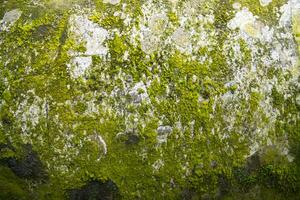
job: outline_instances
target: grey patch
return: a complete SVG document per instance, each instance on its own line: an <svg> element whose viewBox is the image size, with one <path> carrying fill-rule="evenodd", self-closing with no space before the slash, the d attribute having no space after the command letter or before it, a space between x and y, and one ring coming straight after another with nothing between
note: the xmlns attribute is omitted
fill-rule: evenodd
<svg viewBox="0 0 300 200"><path fill-rule="evenodd" d="M136 103L141 103L142 102L142 98L139 94L135 93L130 93L130 95L132 99L133 103L138 104Z"/></svg>
<svg viewBox="0 0 300 200"><path fill-rule="evenodd" d="M126 145L131 145L138 144L140 140L139 136L136 134L130 134L125 142Z"/></svg>
<svg viewBox="0 0 300 200"><path fill-rule="evenodd" d="M129 97L130 95L131 100L134 104L138 104L142 102L144 99L145 101L149 100L148 94L147 93L147 89L144 83L142 82L140 82L136 84L133 88L128 91ZM144 92L141 92L142 91Z"/></svg>
<svg viewBox="0 0 300 200"><path fill-rule="evenodd" d="M167 142L167 138L168 136L172 131L173 130L171 126L159 126L157 129L158 137L157 135L157 140L159 144Z"/></svg>
<svg viewBox="0 0 300 200"><path fill-rule="evenodd" d="M216 168L218 165L217 161L213 160L214 161L211 161L210 165L212 168Z"/></svg>
<svg viewBox="0 0 300 200"><path fill-rule="evenodd" d="M42 40L49 35L50 35L51 31L53 28L53 26L49 24L45 25L40 25L33 34L33 37L37 39Z"/></svg>
<svg viewBox="0 0 300 200"><path fill-rule="evenodd" d="M163 135L168 134L172 132L172 127L170 126L160 126L157 128L157 132L159 135Z"/></svg>
<svg viewBox="0 0 300 200"><path fill-rule="evenodd" d="M22 13L23 12L18 9L13 9L15 10L12 10L6 13L5 14L1 22L0 30L7 30L21 17Z"/></svg>

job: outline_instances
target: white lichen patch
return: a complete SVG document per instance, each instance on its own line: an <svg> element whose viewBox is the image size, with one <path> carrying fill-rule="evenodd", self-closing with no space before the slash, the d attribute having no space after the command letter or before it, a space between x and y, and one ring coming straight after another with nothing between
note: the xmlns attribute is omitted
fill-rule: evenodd
<svg viewBox="0 0 300 200"><path fill-rule="evenodd" d="M72 58L70 63L67 65L69 70L72 77L73 78L78 78L84 75L85 71L91 66L92 62L92 57L90 56L79 56L81 57L76 57Z"/></svg>
<svg viewBox="0 0 300 200"><path fill-rule="evenodd" d="M82 54L89 55L95 55L104 56L108 53L108 48L103 44L104 42L107 38L109 34L107 30L101 27L97 24L89 20L87 16L72 15L69 20L70 26L70 35L74 35L75 39L77 42L77 44L85 43L86 51ZM75 55L81 54L83 53L74 52Z"/></svg>
<svg viewBox="0 0 300 200"><path fill-rule="evenodd" d="M89 135L89 139L91 139L91 140L96 142L99 148L99 155L98 159L100 159L102 154L106 155L107 153L107 146L104 140L101 135L100 135L97 133L94 134L90 136Z"/></svg>
<svg viewBox="0 0 300 200"><path fill-rule="evenodd" d="M182 28L181 27L177 29L176 30L172 35L172 40L174 43L177 49L183 53L189 53L189 55L192 51L192 44L190 40L190 34Z"/></svg>
<svg viewBox="0 0 300 200"><path fill-rule="evenodd" d="M230 20L229 24L228 22L228 27L233 30L238 28L244 33L245 33L250 36L255 38L259 38L261 35L261 30L263 27L263 26L258 20L257 22L257 17L254 16L247 8L243 8L242 10L237 12L234 18Z"/></svg>
<svg viewBox="0 0 300 200"><path fill-rule="evenodd" d="M263 6L264 7L269 5L272 1L273 0L259 0L262 7Z"/></svg>
<svg viewBox="0 0 300 200"><path fill-rule="evenodd" d="M165 30L167 26L168 20L166 13L158 13L151 16L150 15L149 24L149 28L155 35L159 35L163 33Z"/></svg>
<svg viewBox="0 0 300 200"><path fill-rule="evenodd" d="M201 9L195 9L200 8L204 5L205 1L188 1L183 4L182 9L180 12L177 9L176 15L178 19L179 25L177 26L171 26L170 32L171 32L166 42L171 45L174 50L175 49L184 54L193 55L197 54L200 48L207 47L211 46L215 44L216 34L216 29L213 28L215 20L215 17L213 13L209 12L205 14L201 13ZM201 60L206 59L204 54L203 57L199 57L196 59ZM193 56L190 58L194 59L197 58Z"/></svg>
<svg viewBox="0 0 300 200"><path fill-rule="evenodd" d="M290 10L287 12L289 3L281 8L282 15L279 18L278 25L271 28L261 23L258 17L253 15L247 8L243 8L237 12L234 18L228 22L228 27L233 30L239 29L238 33L230 35L224 46L224 51L227 56L228 63L234 71L233 76L235 77L228 83L228 86L234 86L238 88L234 93L229 92L224 94L220 97L223 102L225 108L231 111L224 119L228 124L229 131L235 127L231 125L236 121L238 110L242 108L239 102L244 98L248 103L254 98L259 98L258 106L255 111L248 108L250 112L255 113L256 118L252 122L248 122L247 129L251 131L251 135L246 138L251 141L249 147L249 154L252 155L264 146L266 140L271 140L270 132L274 131L276 122L280 113L272 104L271 91L275 89L286 98L290 96L288 87L296 82L299 75L297 64L298 59L295 52L293 37L289 33L282 32L282 27L288 28L287 24L289 24L291 19ZM283 74L292 74L291 78L287 80L280 80L275 77L266 77L265 70L271 67L282 70ZM245 43L249 51L248 58L250 59L247 64L249 66L240 66L240 62L244 63L243 56L245 49L241 49L241 45L238 41L242 39ZM269 48L264 50L257 44L257 40L261 44ZM255 87L251 84L255 82ZM266 118L269 120L262 120Z"/></svg>
<svg viewBox="0 0 300 200"><path fill-rule="evenodd" d="M26 94L22 95L24 96L24 100L23 100L18 104L17 109L14 114L15 118L19 121L20 126L23 133L28 133L33 129L39 124L41 118L45 118L47 114L47 108L46 101L39 97L35 95L35 94L34 90L30 90Z"/></svg>
<svg viewBox="0 0 300 200"><path fill-rule="evenodd" d="M156 161L152 164L152 166L155 172L156 171L157 171L161 169L164 165L164 161L160 159Z"/></svg>
<svg viewBox="0 0 300 200"><path fill-rule="evenodd" d="M248 38L258 39L262 42L271 42L274 34L274 29L267 26L260 22L257 16L254 16L247 8L243 8L243 9L237 12L234 18L229 21L228 26L231 30L239 29L241 35L245 40L249 40Z"/></svg>
<svg viewBox="0 0 300 200"><path fill-rule="evenodd" d="M162 3L158 4L152 1L148 1L142 5L142 12L143 14L139 20L139 27L134 26L129 32L131 34L129 35L131 43L135 44L137 39L141 45L141 49L147 54L151 54L155 52L163 52L166 54L171 54L177 50L184 54L188 54L190 55L197 52L200 48L210 46L215 40L215 30L208 28L214 25L214 15L211 13L206 13L206 15L202 15L199 10L194 8L196 4L199 8L205 2L191 1L184 2L181 9L174 9L177 2L173 1L166 4ZM172 11L178 20L178 24L174 24L169 18L168 13L170 12L168 6L172 5ZM167 52L166 48L172 48Z"/></svg>
<svg viewBox="0 0 300 200"><path fill-rule="evenodd" d="M120 3L120 0L103 0L103 3L110 3L108 4L116 5Z"/></svg>
<svg viewBox="0 0 300 200"><path fill-rule="evenodd" d="M168 1L172 6L176 6L178 4L179 0L168 0Z"/></svg>
<svg viewBox="0 0 300 200"><path fill-rule="evenodd" d="M95 103L95 99L93 99L91 100L86 102L87 106L87 108L85 112L85 114L89 115L98 114L99 111L98 108L97 104Z"/></svg>
<svg viewBox="0 0 300 200"><path fill-rule="evenodd" d="M238 2L234 2L232 6L235 10L239 10L241 8L241 4Z"/></svg>
<svg viewBox="0 0 300 200"><path fill-rule="evenodd" d="M21 17L22 13L22 11L18 9L15 9L10 11L6 13L5 13L3 18L0 22L0 31L4 30L5 31L9 30L10 27L13 26L14 23Z"/></svg>
<svg viewBox="0 0 300 200"><path fill-rule="evenodd" d="M285 27L290 26L292 21L293 15L300 11L300 1L298 0L289 0L288 2L281 7L280 6L280 11L281 15L279 20L279 24L281 27Z"/></svg>
<svg viewBox="0 0 300 200"><path fill-rule="evenodd" d="M160 40L159 38L154 36L149 30L144 30L141 36L141 48L146 54L150 54L154 52L159 50L159 46L161 41Z"/></svg>
<svg viewBox="0 0 300 200"><path fill-rule="evenodd" d="M104 44L104 42L107 38L109 34L108 31L101 27L97 24L89 20L87 16L83 15L72 15L69 20L70 26L69 31L70 36L75 39L77 45L82 45L83 43L87 51L83 52L77 52L72 50L68 51L71 56L74 56L68 66L71 72L72 78L77 78L83 75L86 70L91 66L92 60L91 56L96 55L103 57L108 53L108 48Z"/></svg>
<svg viewBox="0 0 300 200"><path fill-rule="evenodd" d="M150 1L148 2L142 6L143 17L140 22L140 29L138 34L136 34L140 37L141 45L142 49L145 53L150 54L158 50L161 45L163 45L163 43L162 39L168 25L168 19L167 17L165 8L161 7L158 7Z"/></svg>

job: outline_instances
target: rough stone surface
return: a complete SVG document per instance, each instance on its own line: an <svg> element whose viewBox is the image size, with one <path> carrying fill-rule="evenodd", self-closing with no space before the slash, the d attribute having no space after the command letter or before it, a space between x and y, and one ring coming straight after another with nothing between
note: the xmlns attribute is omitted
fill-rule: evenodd
<svg viewBox="0 0 300 200"><path fill-rule="evenodd" d="M5 161L0 163L0 198L6 199L15 190L17 199L25 193L32 199L68 199L67 192L75 188L73 198L99 198L103 187L107 189L106 180L113 180L121 199L297 199L300 195L300 136L299 132L300 108L299 84L300 60L300 0L120 0L10 0L0 2L0 160ZM38 181L40 168L48 177L47 182ZM26 144L33 149L22 148Z"/></svg>

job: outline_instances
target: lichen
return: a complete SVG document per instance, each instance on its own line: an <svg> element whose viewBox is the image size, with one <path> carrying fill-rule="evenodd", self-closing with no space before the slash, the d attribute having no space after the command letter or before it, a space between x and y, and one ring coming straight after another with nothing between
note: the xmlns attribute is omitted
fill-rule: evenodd
<svg viewBox="0 0 300 200"><path fill-rule="evenodd" d="M4 165L0 165L0 189L5 189L0 198L14 195L16 199L29 199L32 195L39 199L68 199L68 192L80 188L95 179L102 183L111 181L118 187L121 199L260 199L297 199L300 190L299 159L300 134L299 119L299 4L296 0L224 1L211 0L207 1L167 1L105 0L77 1L43 0L35 1L14 0L3 2L0 12L0 116L0 162L13 158L22 158L22 144L30 144L41 160L49 177L48 181L35 183L15 177L14 173Z"/></svg>

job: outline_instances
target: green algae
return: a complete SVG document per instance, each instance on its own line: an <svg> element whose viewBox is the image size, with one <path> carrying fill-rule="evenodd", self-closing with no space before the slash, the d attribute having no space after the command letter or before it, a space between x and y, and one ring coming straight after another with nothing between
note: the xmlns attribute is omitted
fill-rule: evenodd
<svg viewBox="0 0 300 200"><path fill-rule="evenodd" d="M22 180L15 176L11 170L9 168L1 166L0 169L0 175L1 173L0 182L0 188L1 192L0 197L2 199L23 199L25 200L31 198L29 193L29 189L24 180Z"/></svg>
<svg viewBox="0 0 300 200"><path fill-rule="evenodd" d="M21 133L12 111L18 109L14 103L21 100L28 90L34 89L36 96L46 98L49 108L48 113L31 132L43 135L43 143L39 142L37 138L32 137L34 149L40 154L42 162L51 164L47 169L50 176L50 185L42 185L35 189L41 199L64 199L65 190L82 186L89 179L111 180L116 183L124 199L153 199L153 193L157 199L177 199L186 188L195 191L199 199L206 194L214 196L218 189L220 174L226 177L235 185L248 190L260 184L268 189L262 189L266 198L271 198L273 192L293 194L298 191L299 179L296 166L292 164L281 171L282 166L274 165L273 161L279 155L271 152L260 171L253 175L241 172L242 181L233 176L235 167L243 167L248 150L249 141L243 140L238 128L229 137L222 140L216 135L222 131L212 130L218 123L223 129L226 124L223 118L224 112L231 112L218 105L214 108L215 101L214 96L223 95L229 90L233 92L237 90L236 85L228 89L224 85L232 77L232 72L226 61L222 47L229 36L223 32L228 21L232 18L232 14L226 14L230 4L215 11L216 21L214 25L218 31L218 44L211 52L204 48L199 51L200 55L208 54L214 62L201 64L195 61L190 61L187 56L178 52L166 59L154 54L149 60L139 47L132 47L125 37L117 35L107 41L111 58L110 62L103 64L102 58L94 56L92 69L86 83L71 79L66 69L66 65L70 59L67 51L71 49L81 52L86 51L84 44L77 47L71 39L64 39L69 13L58 14L51 12L40 16L28 23L22 25L24 18L14 26L10 33L5 35L1 53L6 61L11 59L8 65L4 67L1 61L1 70L10 84L10 90L1 85L1 100L5 101L5 105L1 107L1 137L6 139L15 132ZM122 84L115 82L107 82L98 78L103 74L115 77L121 69L127 74L131 75L135 83L143 81L142 76L153 77L158 74L160 79L154 79L147 91L152 105L129 105L124 109L129 113L139 114L140 120L148 118L147 113L153 109L154 115L148 123L133 130L141 139L137 145L126 145L124 141L116 139L116 135L126 129L125 119L100 107L98 115L88 116L84 114L87 109L86 101L93 99L87 94L91 91L105 91L110 94L116 86L120 88ZM295 96L285 100L275 88L272 92L273 104L281 113L276 126L276 134L282 136L287 131L292 138L292 152L297 152L299 138L297 113L299 109L295 102ZM245 123L252 124L260 108L259 103L262 99L261 93L251 92L249 101L241 101L242 107L234 126L243 127ZM188 128L184 130L174 129L168 138L168 143L156 147L157 128L162 115L164 125L175 125L179 120L183 127L189 127L191 121L195 121L192 131ZM55 149L63 149L66 144L64 140L54 140L69 132L76 136L71 141L79 151L78 155L68 158L59 156ZM101 133L108 146L108 154L97 161L99 155L97 143L84 140L86 132L90 135L95 131ZM91 20L106 28L120 28L124 26L120 18L108 15L104 18L92 15ZM9 186L8 192L14 191L21 196L25 193L22 188L25 183L16 183L9 181L12 177L4 178L4 183L17 184ZM251 63L250 51L244 41L239 41L242 53L242 63ZM256 15L269 21L265 8L256 8L245 1L244 3ZM108 9L109 12L118 8L95 0L97 11ZM243 198L242 194L228 192L228 199ZM21 142L20 134L15 134L12 138L15 147ZM160 159L165 163L157 171L151 167ZM172 12L168 16L173 25L177 25L177 17ZM65 173L55 169L55 165L68 167ZM125 51L129 51L129 61L122 60ZM26 75L25 66L30 65L33 71ZM234 148L231 154L224 151L228 146ZM148 65L161 65L160 69L154 67L149 71ZM64 104L68 100L77 101L74 105ZM57 114L62 126L55 123ZM9 151L2 155L8 157L13 156ZM291 123L289 115L293 115L295 120ZM112 98L112 105L119 106ZM245 134L251 134L251 130L245 130ZM140 8L133 6L138 14ZM197 81L192 80L194 75L198 77ZM75 129L71 124L79 124ZM272 178L277 181L270 183ZM135 6L139 1L133 1ZM204 100L199 102L201 96ZM166 92L168 86L170 92ZM147 92L139 90L139 93ZM246 115L243 111L249 111ZM34 50L39 52L35 55ZM84 99L80 98L84 94Z"/></svg>

